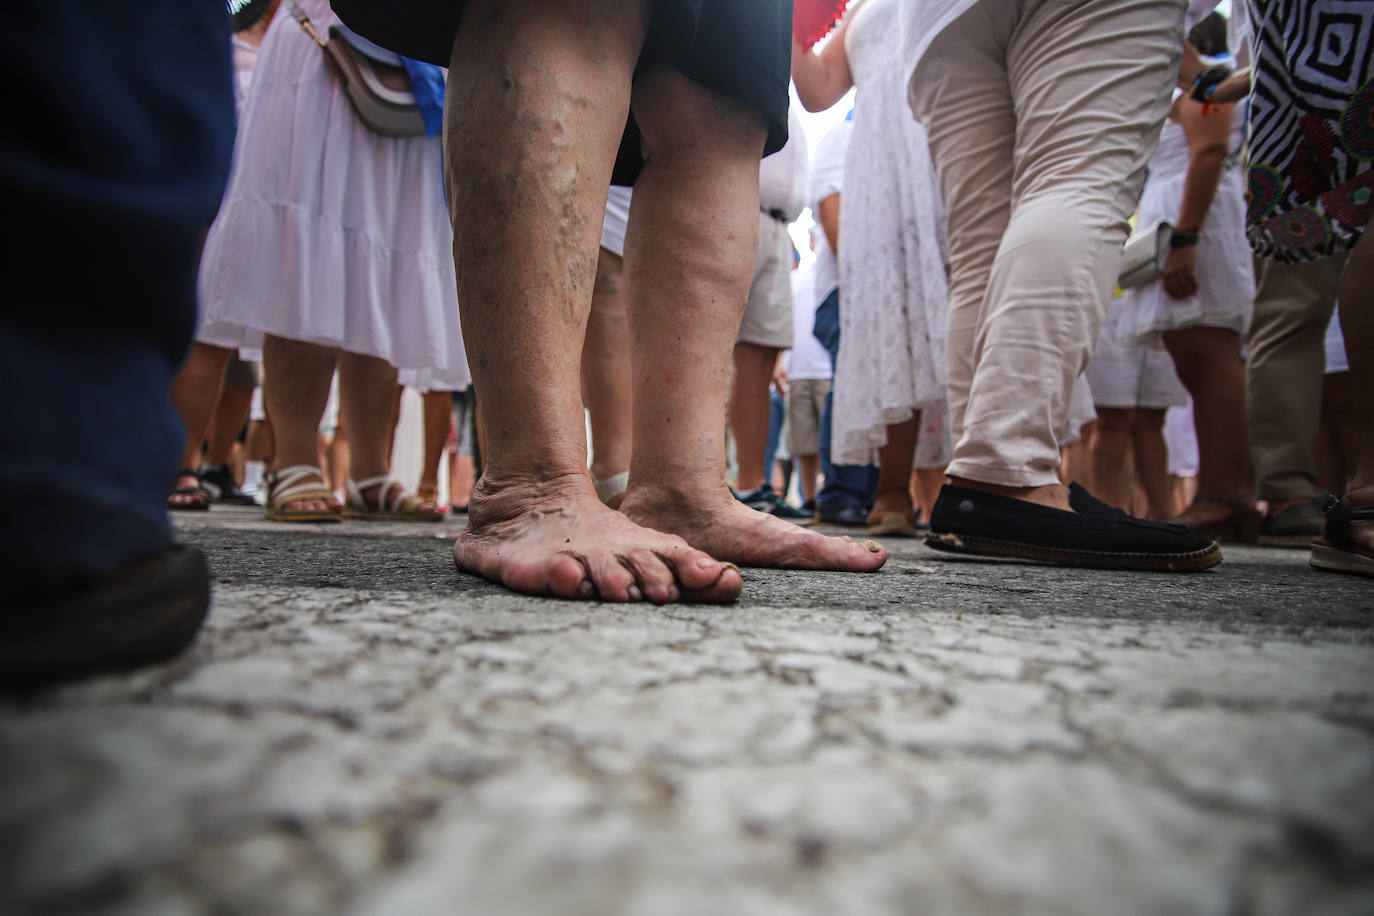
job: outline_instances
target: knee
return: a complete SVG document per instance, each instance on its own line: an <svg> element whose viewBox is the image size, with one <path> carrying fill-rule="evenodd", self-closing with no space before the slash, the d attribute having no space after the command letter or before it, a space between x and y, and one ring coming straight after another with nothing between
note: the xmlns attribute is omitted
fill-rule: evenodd
<svg viewBox="0 0 1374 916"><path fill-rule="evenodd" d="M632 96L632 111L641 133L645 161L670 164L675 168L716 171L729 164L756 172L767 137L768 121L761 111L713 92L670 67L656 65L637 79Z"/></svg>
<svg viewBox="0 0 1374 916"><path fill-rule="evenodd" d="M1129 437L1136 424L1137 411L1133 409L1098 408L1098 416L1096 432L1098 442L1118 440L1124 440Z"/></svg>

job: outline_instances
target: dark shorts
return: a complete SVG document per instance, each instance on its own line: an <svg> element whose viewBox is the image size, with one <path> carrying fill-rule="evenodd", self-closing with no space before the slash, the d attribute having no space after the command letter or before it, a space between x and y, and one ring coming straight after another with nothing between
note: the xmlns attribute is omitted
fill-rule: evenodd
<svg viewBox="0 0 1374 916"><path fill-rule="evenodd" d="M708 89L761 111L770 121L764 155L775 152L786 143L791 44L792 0L655 0L648 35L635 72L664 63ZM461 0L330 0L335 11L349 27L382 46L415 59L447 67L465 3ZM632 115L628 120L613 175L613 184L632 185L643 164L639 131Z"/></svg>

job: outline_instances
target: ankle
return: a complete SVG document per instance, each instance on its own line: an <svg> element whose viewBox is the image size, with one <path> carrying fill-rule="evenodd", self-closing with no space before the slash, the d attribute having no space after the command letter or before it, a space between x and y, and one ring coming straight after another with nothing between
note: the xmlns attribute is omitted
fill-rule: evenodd
<svg viewBox="0 0 1374 916"><path fill-rule="evenodd" d="M1040 486L1014 487L959 477L951 476L947 479L951 485L992 493L1066 511L1073 511L1068 502L1068 488L1060 484L1055 484Z"/></svg>

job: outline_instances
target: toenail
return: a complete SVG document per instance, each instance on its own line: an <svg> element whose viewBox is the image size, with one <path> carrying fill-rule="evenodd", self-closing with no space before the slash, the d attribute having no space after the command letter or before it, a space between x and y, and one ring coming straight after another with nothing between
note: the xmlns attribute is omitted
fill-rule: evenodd
<svg viewBox="0 0 1374 916"><path fill-rule="evenodd" d="M709 557L703 557L698 559L696 565L701 569L711 569L723 565L729 565L727 564L722 564L715 560Z"/></svg>
<svg viewBox="0 0 1374 916"><path fill-rule="evenodd" d="M584 579L579 584L577 588L578 595L584 598L591 597L595 594L596 590L595 586L591 581Z"/></svg>
<svg viewBox="0 0 1374 916"><path fill-rule="evenodd" d="M643 597L641 590L637 586L632 584L627 589L627 593L629 601L641 601Z"/></svg>
<svg viewBox="0 0 1374 916"><path fill-rule="evenodd" d="M666 602L676 602L680 600L681 594L679 589L675 586L669 586L667 590Z"/></svg>
<svg viewBox="0 0 1374 916"><path fill-rule="evenodd" d="M740 574L740 567L733 563L726 561L721 561L720 566L724 569L732 570Z"/></svg>
<svg viewBox="0 0 1374 916"><path fill-rule="evenodd" d="M870 539L863 542L863 546L869 550L870 552L877 553L881 551L880 545L875 541Z"/></svg>

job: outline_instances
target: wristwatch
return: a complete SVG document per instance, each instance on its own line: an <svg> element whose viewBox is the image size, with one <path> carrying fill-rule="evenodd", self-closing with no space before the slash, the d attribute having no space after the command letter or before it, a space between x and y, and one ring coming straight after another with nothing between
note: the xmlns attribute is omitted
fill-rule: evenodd
<svg viewBox="0 0 1374 916"><path fill-rule="evenodd" d="M1211 102L1212 95L1217 85L1231 75L1232 69L1222 66L1213 66L1202 70L1194 79L1189 97L1195 101L1206 104Z"/></svg>
<svg viewBox="0 0 1374 916"><path fill-rule="evenodd" d="M1199 234L1195 232L1187 232L1174 230L1170 240L1170 248L1178 248L1196 246L1199 241Z"/></svg>

